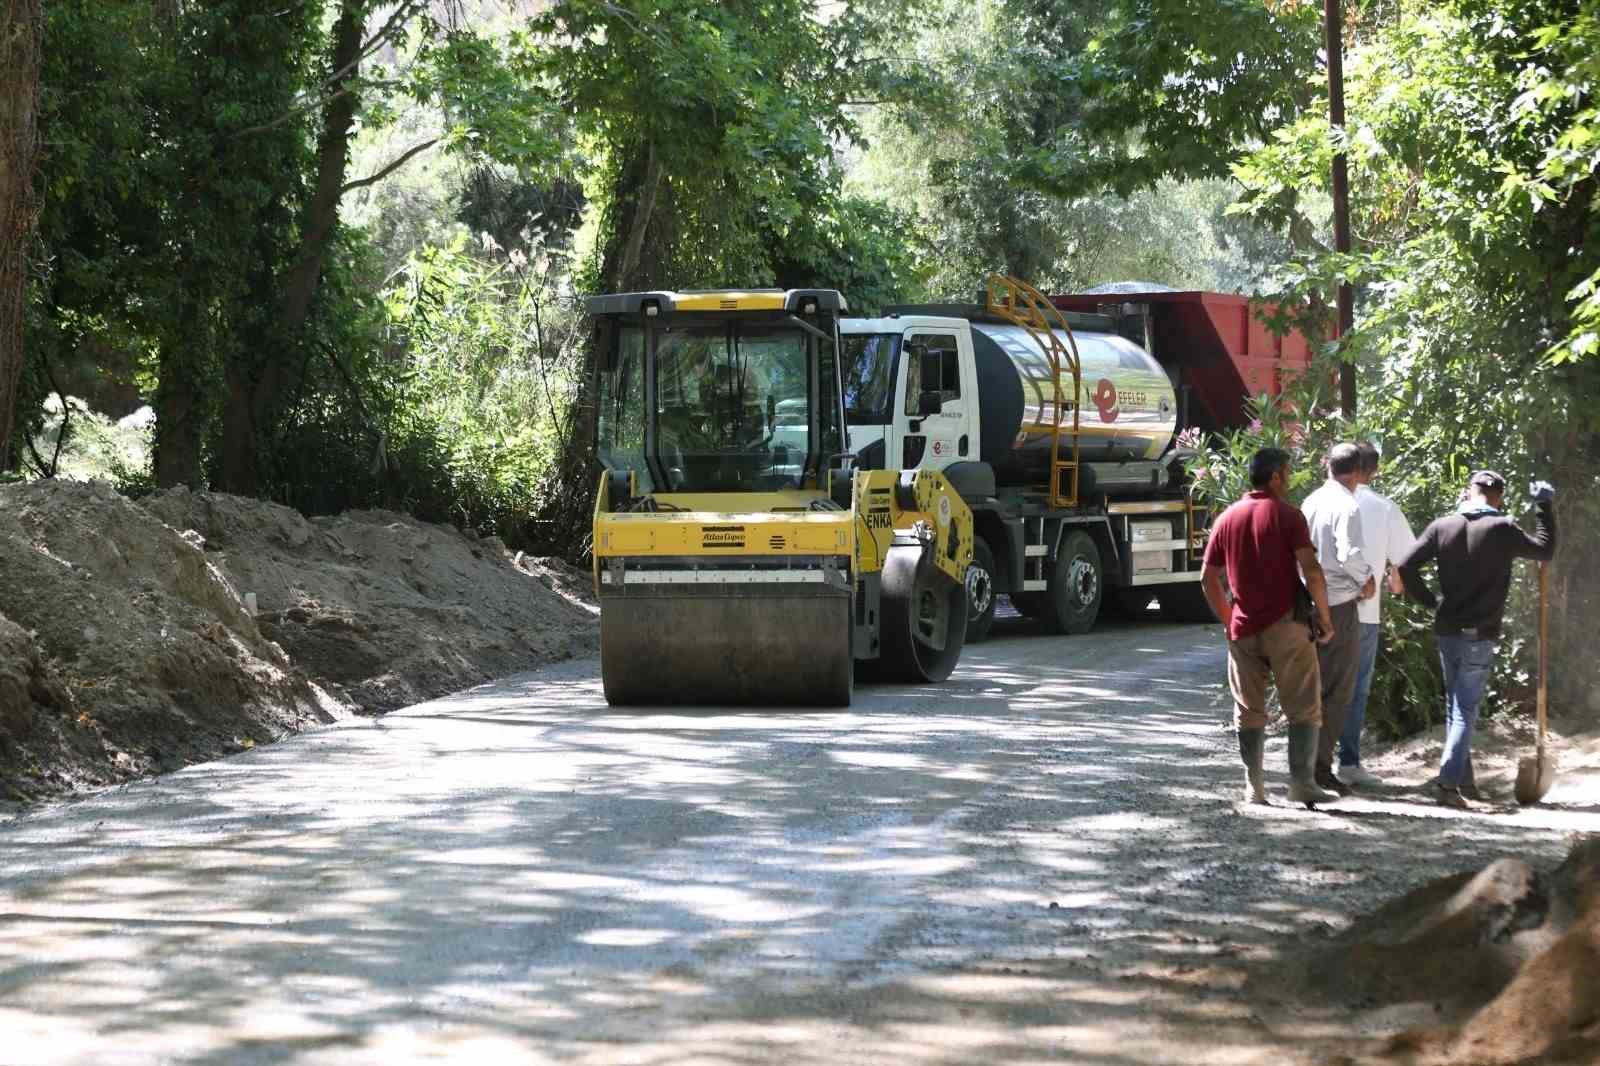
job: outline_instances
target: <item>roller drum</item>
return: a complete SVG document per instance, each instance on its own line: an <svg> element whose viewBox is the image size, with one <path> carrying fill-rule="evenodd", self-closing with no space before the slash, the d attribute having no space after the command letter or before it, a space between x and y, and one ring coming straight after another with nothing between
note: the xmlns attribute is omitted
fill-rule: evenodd
<svg viewBox="0 0 1600 1066"><path fill-rule="evenodd" d="M601 671L606 700L615 707L684 704L762 706L784 705L849 706L852 691L851 600L848 591L823 586L741 584L737 585L642 586L601 598Z"/></svg>
<svg viewBox="0 0 1600 1066"><path fill-rule="evenodd" d="M952 673L960 657L967 629L968 606L965 583L953 581L931 564L924 547L898 544L887 553L882 573L880 659L870 673L876 679L914 683L942 682Z"/></svg>

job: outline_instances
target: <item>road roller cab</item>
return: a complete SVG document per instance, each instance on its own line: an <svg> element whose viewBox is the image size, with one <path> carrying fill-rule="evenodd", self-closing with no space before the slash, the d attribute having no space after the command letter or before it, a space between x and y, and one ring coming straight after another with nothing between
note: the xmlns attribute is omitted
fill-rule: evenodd
<svg viewBox="0 0 1600 1066"><path fill-rule="evenodd" d="M966 629L964 582L973 542L971 513L940 472L853 471L845 437L837 325L847 303L834 289L635 293L592 297L587 306L596 326L597 453L605 470L597 493L593 545L596 589L601 605L602 677L610 703L849 704L857 666L889 679L943 681L959 657Z"/></svg>

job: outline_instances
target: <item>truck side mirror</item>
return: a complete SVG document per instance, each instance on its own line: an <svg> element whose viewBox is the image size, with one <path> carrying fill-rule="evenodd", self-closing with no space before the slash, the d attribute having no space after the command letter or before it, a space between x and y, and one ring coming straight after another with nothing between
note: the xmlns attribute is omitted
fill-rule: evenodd
<svg viewBox="0 0 1600 1066"><path fill-rule="evenodd" d="M942 394L938 391L922 391L919 397L918 411L919 417L926 417L940 414L942 410Z"/></svg>

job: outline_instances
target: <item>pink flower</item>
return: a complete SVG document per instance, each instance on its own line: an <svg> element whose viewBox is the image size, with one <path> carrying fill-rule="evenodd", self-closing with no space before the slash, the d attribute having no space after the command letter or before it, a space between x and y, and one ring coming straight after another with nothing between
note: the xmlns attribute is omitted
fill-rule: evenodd
<svg viewBox="0 0 1600 1066"><path fill-rule="evenodd" d="M1194 477L1197 479L1205 479L1208 475L1208 469L1202 466L1194 468L1192 472Z"/></svg>
<svg viewBox="0 0 1600 1066"><path fill-rule="evenodd" d="M1249 426L1249 432L1253 433L1257 433L1261 432L1263 425L1262 421L1259 419L1254 419Z"/></svg>

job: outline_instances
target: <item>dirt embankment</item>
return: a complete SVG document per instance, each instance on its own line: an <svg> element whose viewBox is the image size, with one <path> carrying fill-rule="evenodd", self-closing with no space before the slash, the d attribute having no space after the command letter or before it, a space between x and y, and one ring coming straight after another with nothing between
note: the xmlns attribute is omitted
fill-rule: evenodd
<svg viewBox="0 0 1600 1066"><path fill-rule="evenodd" d="M0 488L0 799L24 799L120 781L248 747L351 713L382 711L593 648L597 621L582 576L561 564L510 556L502 544L382 511L310 520L281 506L241 498L176 490L134 503L102 484L35 483Z"/></svg>
<svg viewBox="0 0 1600 1066"><path fill-rule="evenodd" d="M1266 976L1261 986L1296 989L1306 1004L1343 1004L1353 1009L1356 1029L1400 1033L1330 1060L1336 1066L1512 1066L1522 1064L1591 1064L1600 1061L1600 837L1577 841L1560 867L1543 871L1518 858L1502 858L1481 869L1429 882L1359 920L1328 946L1303 954Z"/></svg>

